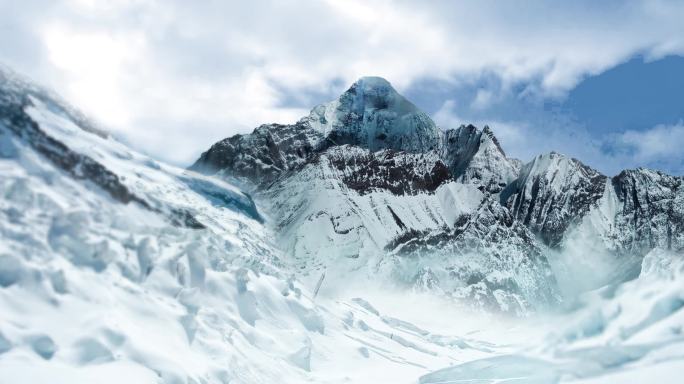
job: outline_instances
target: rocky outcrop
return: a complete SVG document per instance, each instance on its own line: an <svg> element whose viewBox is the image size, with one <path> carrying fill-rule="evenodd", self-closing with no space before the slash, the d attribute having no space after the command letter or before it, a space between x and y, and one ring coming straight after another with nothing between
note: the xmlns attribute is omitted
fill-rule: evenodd
<svg viewBox="0 0 684 384"><path fill-rule="evenodd" d="M626 170L611 179L610 183L617 201L613 230L616 248L631 253L644 254L656 247L677 251L684 251L684 192L682 188L683 178L667 175L662 172L640 168L635 170Z"/></svg>
<svg viewBox="0 0 684 384"><path fill-rule="evenodd" d="M354 190L363 195L375 191L386 191L395 195L415 195L422 192L433 192L442 184L453 179L446 165L432 152L425 154L418 154L388 150L372 152L353 146L344 145L332 148L325 152L317 161L328 161L331 167L340 172L339 177L346 187Z"/></svg>
<svg viewBox="0 0 684 384"><path fill-rule="evenodd" d="M540 236L545 243L553 247L558 246L562 240L565 232L570 225L580 220L603 195L607 177L575 160L553 152L549 154L537 156L534 160L523 167L518 178L510 184L506 188L501 194L501 202L509 208L514 217Z"/></svg>
<svg viewBox="0 0 684 384"><path fill-rule="evenodd" d="M509 183L516 178L521 167L517 160L507 158L498 141L489 127L485 126L483 130L478 129L471 124L454 129L450 129L444 132L443 144L441 148L441 157L448 166L455 179L461 182L476 184L485 190L494 193L498 193Z"/></svg>
<svg viewBox="0 0 684 384"><path fill-rule="evenodd" d="M551 247L562 248L564 240L570 230L583 230L597 235L604 243L606 249L618 255L630 255L640 257L655 248L678 250L684 249L684 193L681 188L682 178L647 169L626 170L611 179L577 160L555 153L539 156L523 167L519 177L509 185L500 195L501 202L510 209L511 213Z"/></svg>
<svg viewBox="0 0 684 384"><path fill-rule="evenodd" d="M292 125L282 125L278 124L262 125L248 135L237 135L218 142L205 152L201 156L189 169L208 174L218 173L246 179L257 184L264 184L272 181L284 172L302 165L312 157L317 151L322 142L323 136L305 124L300 123Z"/></svg>

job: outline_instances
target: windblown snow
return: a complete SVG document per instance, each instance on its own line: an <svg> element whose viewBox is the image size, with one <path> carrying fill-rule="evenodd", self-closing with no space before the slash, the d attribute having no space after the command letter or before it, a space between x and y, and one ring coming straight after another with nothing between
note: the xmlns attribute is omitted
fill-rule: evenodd
<svg viewBox="0 0 684 384"><path fill-rule="evenodd" d="M611 180L557 154L546 155L523 167L505 155L490 130L466 127L447 135L381 78L363 78L341 99L319 107L295 126L261 126L252 136L230 139L205 157L224 167L216 177L166 165L124 146L53 95L3 70L0 78L0 383L559 383L675 383L684 365L684 260L679 252L683 230L671 224L681 213L681 180L649 170L627 171ZM573 285L571 276L583 272L573 260L600 266L581 284ZM265 143L272 149L268 154L251 148ZM323 274L322 288L316 297L313 289ZM633 215L635 203L643 216Z"/></svg>

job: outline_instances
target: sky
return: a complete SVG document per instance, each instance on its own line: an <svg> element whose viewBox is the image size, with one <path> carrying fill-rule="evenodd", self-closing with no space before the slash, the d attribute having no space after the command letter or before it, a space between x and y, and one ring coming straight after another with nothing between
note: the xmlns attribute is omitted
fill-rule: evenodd
<svg viewBox="0 0 684 384"><path fill-rule="evenodd" d="M463 124L490 125L508 155L528 162L537 154L553 150L573 156L609 175L626 168L645 166L684 175L684 36L684 2L660 0L630 1L430 1L348 0L292 1L77 0L0 0L0 62L56 91L119 138L145 153L178 165L187 166L214 142L237 133L246 133L262 123L294 123L317 104L334 99L362 75L383 76L445 129Z"/></svg>

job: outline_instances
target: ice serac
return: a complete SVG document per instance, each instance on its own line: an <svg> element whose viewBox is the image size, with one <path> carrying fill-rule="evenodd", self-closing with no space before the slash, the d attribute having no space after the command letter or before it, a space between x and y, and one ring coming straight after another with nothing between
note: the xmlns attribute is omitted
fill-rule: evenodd
<svg viewBox="0 0 684 384"><path fill-rule="evenodd" d="M222 181L160 163L129 148L93 126L54 95L0 69L0 314L0 382L118 382L122 376L132 382L242 382L249 383L282 382L281 377L297 377L300 367L288 368L287 359L296 340L304 340L319 314L298 283L279 278L278 252L272 245L252 200L240 190ZM243 333L256 319L267 329L287 329L288 345L279 348L283 331L261 332L257 341ZM295 288L299 294L283 295L283 287Z"/></svg>

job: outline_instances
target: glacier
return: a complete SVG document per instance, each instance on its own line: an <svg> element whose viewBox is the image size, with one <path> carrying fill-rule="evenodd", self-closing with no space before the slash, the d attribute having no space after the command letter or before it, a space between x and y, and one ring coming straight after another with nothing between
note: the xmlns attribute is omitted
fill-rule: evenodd
<svg viewBox="0 0 684 384"><path fill-rule="evenodd" d="M362 78L337 100L318 107L294 125L263 125L250 134L229 138L214 145L188 170L162 163L124 145L52 93L3 68L0 79L0 382L14 383L375 383L559 383L675 382L684 364L684 275L681 178L646 169L626 171L610 178L558 153L543 155L526 164L507 157L491 129L466 126L444 131L381 78ZM321 292L313 293L322 277Z"/></svg>

